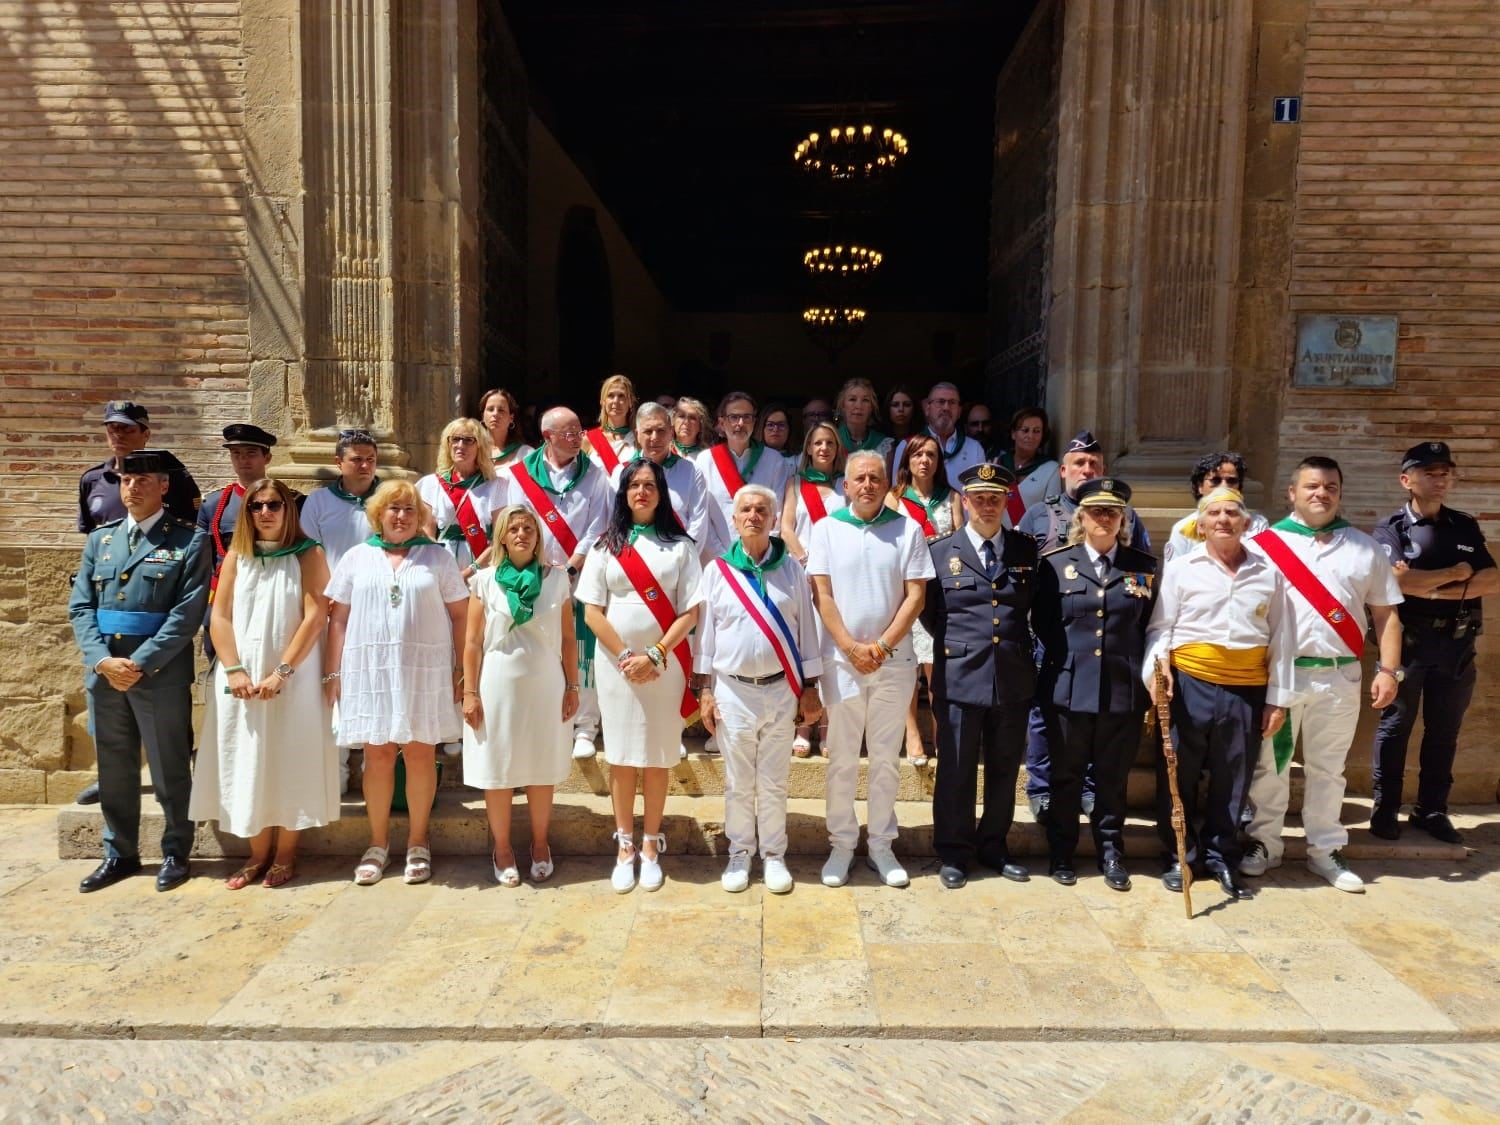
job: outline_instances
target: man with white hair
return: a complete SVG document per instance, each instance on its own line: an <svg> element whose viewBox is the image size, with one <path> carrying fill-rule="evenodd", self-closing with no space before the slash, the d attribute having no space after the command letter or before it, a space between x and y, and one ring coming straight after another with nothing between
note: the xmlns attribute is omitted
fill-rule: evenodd
<svg viewBox="0 0 1500 1125"><path fill-rule="evenodd" d="M580 453L583 431L576 413L560 405L549 410L541 417L543 445L512 466L504 503L526 505L537 513L543 530L541 553L546 565L565 568L574 587L585 557L605 527L612 504L610 484L602 469ZM573 755L580 760L594 756L601 716L592 674L595 638L583 623L582 602L575 602L581 703L573 721L575 739Z"/></svg>
<svg viewBox="0 0 1500 1125"><path fill-rule="evenodd" d="M813 530L807 568L823 625L829 720L825 749L828 756L826 810L831 852L821 874L825 886L846 884L860 832L854 806L862 740L868 749L868 863L888 886L905 886L909 878L892 852L897 833L895 805L907 708L915 688L917 666L909 633L925 601L926 581L934 575L932 560L919 524L883 504L889 485L884 459L877 451L860 451L849 456L845 475L848 506L820 521Z"/></svg>
<svg viewBox="0 0 1500 1125"><path fill-rule="evenodd" d="M957 387L952 382L940 382L933 385L922 405L927 422L926 432L937 440L942 450L950 487L956 491L961 490L960 478L963 471L986 460L986 454L981 444L958 429L961 401ZM896 448L891 464L900 466L906 445L904 439Z"/></svg>
<svg viewBox="0 0 1500 1125"><path fill-rule="evenodd" d="M747 484L736 493L733 516L737 543L704 567L695 672L704 724L715 735L725 766L725 828L731 854L720 884L731 893L748 887L752 856L758 840L766 888L773 893L789 892L794 884L785 864L787 794L795 724L816 722L822 709L817 686L822 664L815 613L805 572L780 539L771 536L778 497L763 485Z"/></svg>
<svg viewBox="0 0 1500 1125"><path fill-rule="evenodd" d="M657 402L646 402L638 408L635 417L635 433L638 450L636 457L650 460L662 465L667 482L673 509L687 532L699 549L701 560L706 561L713 556L709 553L708 505L703 480L691 459L679 456L674 447L670 412ZM628 469L630 461L623 461L610 476L611 491L617 491L622 477Z"/></svg>

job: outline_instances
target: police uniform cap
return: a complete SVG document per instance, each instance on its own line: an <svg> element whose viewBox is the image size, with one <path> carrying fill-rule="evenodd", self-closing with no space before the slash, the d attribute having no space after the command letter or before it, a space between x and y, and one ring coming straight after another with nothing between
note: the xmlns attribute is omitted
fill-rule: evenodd
<svg viewBox="0 0 1500 1125"><path fill-rule="evenodd" d="M1090 479L1081 483L1076 492L1076 499L1079 506L1112 506L1123 507L1128 506L1132 491L1126 482L1112 477Z"/></svg>
<svg viewBox="0 0 1500 1125"><path fill-rule="evenodd" d="M1447 465L1456 467L1456 463L1447 444L1440 441L1431 441L1417 444L1406 451L1401 464L1401 471L1405 472L1413 468L1424 467L1435 465Z"/></svg>
<svg viewBox="0 0 1500 1125"><path fill-rule="evenodd" d="M181 462L172 454L165 450L141 450L123 455L117 475L152 473L166 474L183 469Z"/></svg>
<svg viewBox="0 0 1500 1125"><path fill-rule="evenodd" d="M105 405L103 424L120 423L141 427L149 426L149 414L145 407L126 400L114 400Z"/></svg>
<svg viewBox="0 0 1500 1125"><path fill-rule="evenodd" d="M1006 467L989 463L983 463L969 467L961 473L959 479L961 490L966 493L996 492L1009 493L1014 489L1016 482L1015 474Z"/></svg>
<svg viewBox="0 0 1500 1125"><path fill-rule="evenodd" d="M1085 429L1079 432L1070 442L1064 451L1064 455L1076 452L1102 454L1102 447L1091 431Z"/></svg>
<svg viewBox="0 0 1500 1125"><path fill-rule="evenodd" d="M223 427L224 447L227 449L237 445L249 445L258 446L268 451L277 444L277 438L264 429L249 423L238 423Z"/></svg>

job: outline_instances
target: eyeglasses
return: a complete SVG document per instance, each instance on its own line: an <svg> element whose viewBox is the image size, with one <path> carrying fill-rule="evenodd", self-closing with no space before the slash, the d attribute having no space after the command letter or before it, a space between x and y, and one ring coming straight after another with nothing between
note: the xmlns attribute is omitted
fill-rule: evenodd
<svg viewBox="0 0 1500 1125"><path fill-rule="evenodd" d="M770 430L783 431L789 429L789 423L785 421L775 422L769 421L764 424L764 429L770 431Z"/></svg>
<svg viewBox="0 0 1500 1125"><path fill-rule="evenodd" d="M465 446L477 444L477 439L470 436L456 435L449 438L450 445L460 445Z"/></svg>
<svg viewBox="0 0 1500 1125"><path fill-rule="evenodd" d="M266 511L274 513L282 511L284 507L284 502L279 499L274 500L262 501L250 501L247 506L250 512L255 513Z"/></svg>
<svg viewBox="0 0 1500 1125"><path fill-rule="evenodd" d="M756 417L754 413L737 413L733 414L727 414L723 416L726 422L737 423L752 423Z"/></svg>
<svg viewBox="0 0 1500 1125"><path fill-rule="evenodd" d="M1218 474L1211 474L1206 479L1213 485L1218 485L1239 486L1241 478L1237 475L1231 475L1227 476Z"/></svg>
<svg viewBox="0 0 1500 1125"><path fill-rule="evenodd" d="M583 435L583 431L576 429L567 429L550 431L551 435L567 440L574 440L581 439Z"/></svg>

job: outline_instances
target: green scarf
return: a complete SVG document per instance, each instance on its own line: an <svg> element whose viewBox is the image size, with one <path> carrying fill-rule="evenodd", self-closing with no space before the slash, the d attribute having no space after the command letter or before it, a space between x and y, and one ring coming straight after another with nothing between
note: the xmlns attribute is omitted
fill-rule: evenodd
<svg viewBox="0 0 1500 1125"><path fill-rule="evenodd" d="M845 423L840 423L837 428L838 438L848 453L876 450L886 440L888 436L873 429L869 430L864 440L856 445Z"/></svg>
<svg viewBox="0 0 1500 1125"><path fill-rule="evenodd" d="M519 440L508 444L501 449L493 452L492 457L493 463L498 464L506 459L520 447L522 443Z"/></svg>
<svg viewBox="0 0 1500 1125"><path fill-rule="evenodd" d="M328 484L327 488L339 499L347 503L353 504L363 510L368 500L380 486L382 482L376 475L369 490L363 496L357 496L349 492L343 487L341 478L337 478Z"/></svg>
<svg viewBox="0 0 1500 1125"><path fill-rule="evenodd" d="M587 466L587 458L581 453L575 458L573 474L560 490L553 486L549 470L545 461L545 447L538 447L522 461L528 473L539 487L556 495L563 495L574 489L580 481Z"/></svg>
<svg viewBox="0 0 1500 1125"><path fill-rule="evenodd" d="M893 509L882 505L877 515L872 519L867 521L861 519L853 513L852 507L842 508L830 514L832 518L862 528L873 527L894 520L904 518L902 514Z"/></svg>
<svg viewBox="0 0 1500 1125"><path fill-rule="evenodd" d="M1352 527L1351 523L1340 518L1336 518L1328 524L1320 528L1315 529L1307 526L1298 521L1293 516L1289 516L1271 525L1274 530L1312 537L1324 533Z"/></svg>
<svg viewBox="0 0 1500 1125"><path fill-rule="evenodd" d="M683 459L674 452L669 452L666 458L660 463L664 471L671 469ZM647 460L643 452L637 449L634 455L627 464L633 464L636 462Z"/></svg>
<svg viewBox="0 0 1500 1125"><path fill-rule="evenodd" d="M615 437L622 437L628 435L632 432L632 427L628 425L621 427L615 427L607 423L601 422L600 427L606 434Z"/></svg>
<svg viewBox="0 0 1500 1125"><path fill-rule="evenodd" d="M802 469L800 475L802 479L814 484L826 484L833 487L842 474L827 473L809 466Z"/></svg>
<svg viewBox="0 0 1500 1125"><path fill-rule="evenodd" d="M1015 464L1014 451L1008 450L1001 453L996 460L999 464L1015 473L1018 483L1026 478L1043 465L1051 463L1043 457L1039 450L1037 459L1024 468L1018 468Z"/></svg>
<svg viewBox="0 0 1500 1125"><path fill-rule="evenodd" d="M673 445L679 454L684 457L693 457L707 447L702 444L698 444L690 446L685 446L674 439Z"/></svg>
<svg viewBox="0 0 1500 1125"><path fill-rule="evenodd" d="M770 537L770 552L765 563L759 563L752 559L745 550L742 541L737 541L725 552L720 557L731 566L742 571L750 571L758 578L766 572L774 570L782 564L787 556L786 545L779 537Z"/></svg>
<svg viewBox="0 0 1500 1125"><path fill-rule="evenodd" d="M478 470L461 480L457 480L457 469L452 469L448 477L447 483L461 488L467 491L475 487L484 480L483 474Z"/></svg>
<svg viewBox="0 0 1500 1125"><path fill-rule="evenodd" d="M940 505L948 501L952 489L945 483L940 483L930 500L925 500L910 487L906 488L903 493L903 497L922 506L930 513L934 512Z"/></svg>
<svg viewBox="0 0 1500 1125"><path fill-rule="evenodd" d="M525 566L517 569L506 554L496 569L496 581L505 594L512 617L511 630L532 620L536 599L541 591L542 581L541 565L535 557Z"/></svg>
<svg viewBox="0 0 1500 1125"><path fill-rule="evenodd" d="M380 533L373 534L366 540L366 544L389 550L402 550L421 545L437 545L435 541L423 535L418 535L398 543L388 542Z"/></svg>
<svg viewBox="0 0 1500 1125"><path fill-rule="evenodd" d="M741 473L742 479L747 482L753 473L760 458L766 447L761 443L752 440L748 448L749 458ZM737 465L736 457L730 449L731 461Z"/></svg>
<svg viewBox="0 0 1500 1125"><path fill-rule="evenodd" d="M254 549L255 558L262 560L300 554L314 547L322 546L317 541L306 537L293 544L269 550L263 549L257 545Z"/></svg>
<svg viewBox="0 0 1500 1125"><path fill-rule="evenodd" d="M643 534L650 538L656 538L656 527L652 524L633 524L631 530L628 542L629 545L633 545Z"/></svg>

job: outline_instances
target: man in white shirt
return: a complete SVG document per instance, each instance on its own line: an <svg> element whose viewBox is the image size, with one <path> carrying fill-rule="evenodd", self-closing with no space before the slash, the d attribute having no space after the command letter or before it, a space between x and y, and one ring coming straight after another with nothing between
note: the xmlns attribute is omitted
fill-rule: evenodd
<svg viewBox="0 0 1500 1125"><path fill-rule="evenodd" d="M898 833L895 806L906 713L918 672L909 632L924 603L926 582L935 572L920 525L883 504L889 486L884 459L874 450L852 453L846 466L847 506L814 526L807 569L824 627L825 694L828 706L826 815L832 852L821 873L825 886L846 884L860 832L854 804L862 740L868 749L868 861L888 886L904 886L910 880L891 850Z"/></svg>
<svg viewBox="0 0 1500 1125"><path fill-rule="evenodd" d="M735 546L704 567L695 669L704 724L714 734L725 765L725 827L731 854L720 884L730 893L746 890L758 835L766 888L774 893L788 893L794 884L785 864L787 794L795 724L816 722L822 710L817 686L822 664L816 620L806 573L771 530L778 498L762 485L745 485L736 496L733 522L740 537Z"/></svg>
<svg viewBox="0 0 1500 1125"><path fill-rule="evenodd" d="M986 454L981 444L958 430L961 402L957 387L949 382L940 382L933 385L923 403L924 414L927 422L926 432L937 439L942 450L950 488L961 492L961 475L965 470L986 460ZM891 464L900 466L906 443L904 439L895 449Z"/></svg>
<svg viewBox="0 0 1500 1125"><path fill-rule="evenodd" d="M704 483L692 460L678 455L673 446L670 412L654 401L640 405L635 417L635 434L639 456L662 465L668 486L672 507L680 522L699 549L701 562L713 557L708 551L708 507ZM618 491L620 479L631 462L625 459L610 476L611 491Z"/></svg>
<svg viewBox="0 0 1500 1125"><path fill-rule="evenodd" d="M1282 835L1289 799L1289 764L1300 731L1305 785L1302 809L1309 869L1339 890L1362 893L1365 884L1347 865L1341 853L1349 837L1339 820L1345 791L1345 761L1357 726L1367 605L1374 624L1380 659L1370 689L1371 704L1377 711L1392 703L1404 674L1400 667L1402 632L1396 607L1403 599L1394 573L1377 541L1339 518L1342 477L1337 461L1314 455L1298 464L1287 491L1293 514L1257 536L1258 546L1282 572L1292 590L1296 645L1294 692L1284 726L1261 747L1248 794L1253 813L1248 832L1252 839L1238 870L1255 877L1282 863Z"/></svg>
<svg viewBox="0 0 1500 1125"><path fill-rule="evenodd" d="M757 413L756 401L745 392L733 391L719 403L718 420L726 441L708 447L695 456L695 466L704 483L708 512L708 558L721 553L737 540L732 524L734 496L743 485L752 483L764 485L780 498L784 494L786 482L795 471L794 463L752 439ZM779 534L780 504L778 500L775 534Z"/></svg>
<svg viewBox="0 0 1500 1125"><path fill-rule="evenodd" d="M543 532L541 552L546 565L566 568L574 587L585 557L605 527L613 500L609 482L602 469L580 453L583 433L577 414L565 407L554 407L542 416L543 446L511 466L504 503L524 505L537 512ZM583 623L582 603L575 603L580 673L580 703L573 721L575 759L588 759L595 754L601 716L592 669L595 638Z"/></svg>

